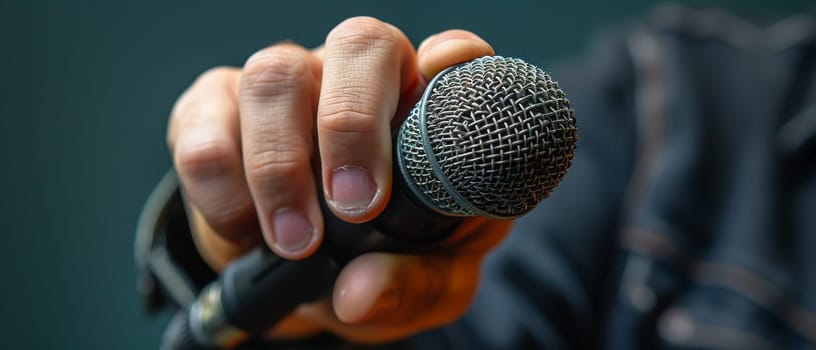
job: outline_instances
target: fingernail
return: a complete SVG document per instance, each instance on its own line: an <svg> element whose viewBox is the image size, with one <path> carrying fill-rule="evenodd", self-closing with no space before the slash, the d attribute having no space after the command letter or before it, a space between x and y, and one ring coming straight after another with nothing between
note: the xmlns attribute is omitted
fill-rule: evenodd
<svg viewBox="0 0 816 350"><path fill-rule="evenodd" d="M316 235L315 230L306 217L297 210L289 208L278 209L273 218L274 232L274 246L282 252L293 254L301 251L305 248L315 239Z"/></svg>
<svg viewBox="0 0 816 350"><path fill-rule="evenodd" d="M331 181L331 201L334 207L339 210L348 214L354 215L359 214L367 210L373 203L379 193L379 189L367 170L365 168L357 166L343 166L333 170Z"/></svg>
<svg viewBox="0 0 816 350"><path fill-rule="evenodd" d="M362 317L361 322L365 322L378 320L382 320L395 312L400 304L398 291L395 289L389 289L379 297L366 314Z"/></svg>

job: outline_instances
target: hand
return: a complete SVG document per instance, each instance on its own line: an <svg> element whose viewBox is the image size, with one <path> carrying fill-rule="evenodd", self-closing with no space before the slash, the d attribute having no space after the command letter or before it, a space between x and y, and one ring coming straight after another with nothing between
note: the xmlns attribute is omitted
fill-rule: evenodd
<svg viewBox="0 0 816 350"><path fill-rule="evenodd" d="M254 53L242 68L215 68L201 75L177 101L169 123L168 142L181 183L197 246L205 260L218 270L250 248L264 241L279 255L288 259L302 259L315 252L323 239L323 223L317 190L321 190L334 215L351 223L365 222L379 215L390 197L392 179L391 126L400 122L420 96L426 82L445 67L494 53L491 47L478 36L460 29L443 32L426 39L416 52L401 30L375 19L359 17L346 20L330 31L323 46L311 51L292 43L279 43ZM373 253L362 255L345 266L336 283L332 298L301 307L271 331L272 337L293 338L327 330L354 342L371 343L389 341L451 321L463 314L477 286L481 259L507 232L510 223L475 219L465 221L448 240L424 255ZM318 189L314 169L321 169L323 188Z"/></svg>

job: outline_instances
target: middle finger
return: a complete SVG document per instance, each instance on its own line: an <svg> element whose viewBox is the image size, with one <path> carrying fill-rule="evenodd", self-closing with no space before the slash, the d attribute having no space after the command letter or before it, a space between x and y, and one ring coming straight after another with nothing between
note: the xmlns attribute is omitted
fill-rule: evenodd
<svg viewBox="0 0 816 350"><path fill-rule="evenodd" d="M323 77L318 110L318 135L323 173L324 193L332 211L340 218L350 222L366 222L381 212L390 196L391 178L391 140L390 123L396 111L402 91L408 91L420 82L414 50L409 40L395 27L372 18L356 17L345 21L332 30L327 37L324 50Z"/></svg>

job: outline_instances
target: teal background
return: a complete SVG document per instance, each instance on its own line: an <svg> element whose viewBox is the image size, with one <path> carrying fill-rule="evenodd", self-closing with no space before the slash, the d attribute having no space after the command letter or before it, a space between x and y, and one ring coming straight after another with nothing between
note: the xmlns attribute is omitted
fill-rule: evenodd
<svg viewBox="0 0 816 350"><path fill-rule="evenodd" d="M254 51L279 40L291 39L307 46L317 46L331 28L345 18L357 15L375 16L401 27L416 44L430 34L449 28L468 28L492 43L498 53L543 63L578 53L595 32L644 16L656 5L650 1L506 1L476 2L410 1L387 4L383 1L337 2L209 1L170 2L58 1L0 1L0 178L0 239L0 336L3 349L156 349L167 314L152 317L144 314L135 288L136 272L132 256L133 231L140 207L151 188L171 164L164 143L166 119L175 97L201 72L214 65L239 65ZM718 4L749 16L771 17L794 13L809 7L809 1L692 1L689 5Z"/></svg>

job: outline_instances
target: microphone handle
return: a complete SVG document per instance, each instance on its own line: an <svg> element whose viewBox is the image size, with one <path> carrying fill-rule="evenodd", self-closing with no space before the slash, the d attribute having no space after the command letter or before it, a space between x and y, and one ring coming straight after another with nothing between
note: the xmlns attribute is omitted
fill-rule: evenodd
<svg viewBox="0 0 816 350"><path fill-rule="evenodd" d="M434 242L443 239L454 229L460 218L442 215L418 203L411 194L402 176L396 176L391 198L384 212L369 224L349 224L338 219L325 206L323 212L326 222L326 239L321 248L309 258L297 261L282 259L266 248L258 249L232 263L222 275L222 301L225 313L231 324L251 333L258 333L268 329L302 303L314 301L329 292L342 266L355 257L369 251L416 252L425 249Z"/></svg>
<svg viewBox="0 0 816 350"><path fill-rule="evenodd" d="M187 322L191 334L198 344L182 341L183 346L176 345L171 349L180 350L200 349L204 346L216 346L224 348L232 348L263 332L273 326L302 303L314 301L328 294L342 266L355 257L370 251L399 252L419 252L448 236L460 221L461 217L447 216L427 207L414 195L401 171L395 157L395 164L391 197L384 211L370 223L360 224L351 224L338 219L321 200L325 231L324 241L320 249L313 255L303 260L293 261L280 258L266 247L257 248L229 265L217 280L206 287L191 308Z"/></svg>

